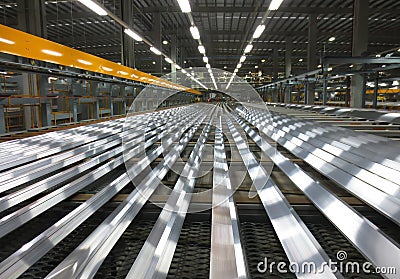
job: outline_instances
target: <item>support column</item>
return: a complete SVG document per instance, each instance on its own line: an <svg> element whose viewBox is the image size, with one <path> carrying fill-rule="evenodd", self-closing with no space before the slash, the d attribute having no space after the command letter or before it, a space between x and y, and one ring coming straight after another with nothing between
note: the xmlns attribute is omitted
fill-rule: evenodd
<svg viewBox="0 0 400 279"><path fill-rule="evenodd" d="M94 100L93 111L94 109L94 119L99 119L100 117L100 102L98 98L98 82L92 81L91 86L93 87L92 89ZM112 91L112 88L111 89Z"/></svg>
<svg viewBox="0 0 400 279"><path fill-rule="evenodd" d="M379 72L377 72L375 77L375 81L374 83L375 87L374 87L373 104L373 108L376 109L377 107L377 101L379 86Z"/></svg>
<svg viewBox="0 0 400 279"><path fill-rule="evenodd" d="M52 113L51 104L49 100L45 98L41 99L41 101L40 111L42 122L42 126L53 126L52 122L53 118ZM49 87L48 80L48 76L43 75L39 75L37 79L37 92L38 90L40 96L42 97L47 97L47 95Z"/></svg>
<svg viewBox="0 0 400 279"><path fill-rule="evenodd" d="M291 36L286 38L285 55L285 77L288 78L291 76L292 70L292 60L291 62L292 54L292 49L293 45ZM291 86L289 85L290 86L286 86L285 97L285 102L287 103L291 103Z"/></svg>
<svg viewBox="0 0 400 279"><path fill-rule="evenodd" d="M368 46L368 28L369 6L369 1L359 0L354 0L353 30L352 49L352 56L363 56L367 52ZM365 106L365 97L363 93L363 89L365 84L365 78L361 75L355 75L352 77L351 90L351 101L350 103L351 107L361 108ZM356 65L353 69L357 70L361 69L362 65Z"/></svg>
<svg viewBox="0 0 400 279"><path fill-rule="evenodd" d="M317 66L317 31L318 33L317 26L317 15L315 14L311 14L309 15L308 38L308 63L307 67L308 71L316 70ZM305 93L305 103L311 105L313 105L315 100L315 84L313 83L308 83L307 90Z"/></svg>
<svg viewBox="0 0 400 279"><path fill-rule="evenodd" d="M0 105L0 134L2 134L6 132L5 116L5 112L4 107L3 105Z"/></svg>
<svg viewBox="0 0 400 279"><path fill-rule="evenodd" d="M273 80L275 83L278 79L278 75L279 61L279 55L277 47L275 47L273 51Z"/></svg>
<svg viewBox="0 0 400 279"><path fill-rule="evenodd" d="M171 57L170 57L173 61L177 61L177 51L176 40L176 36L173 36L173 38L171 44ZM176 83L177 82L176 67L174 63L172 63L171 65L170 63L171 77L172 82Z"/></svg>
<svg viewBox="0 0 400 279"><path fill-rule="evenodd" d="M134 41L131 37L127 36L124 32L124 28L122 26L121 31L121 61L122 65L133 68L135 67L134 42ZM133 20L132 13L133 15L132 1L128 0L121 0L121 2L122 20L126 23L131 27L133 26Z"/></svg>
<svg viewBox="0 0 400 279"><path fill-rule="evenodd" d="M153 23L151 34L153 36L151 36L154 42L154 47L161 51L162 50L161 37L161 14L158 12L154 13L153 14L153 19L152 23ZM156 61L155 67L155 71L153 72L159 76L162 75L162 56L158 55L154 55L155 63Z"/></svg>
<svg viewBox="0 0 400 279"><path fill-rule="evenodd" d="M17 4L18 6L17 11L18 29L25 32L44 38L47 38L46 6L44 0L30 1L32 0L17 0ZM42 115L42 121L44 126L51 126L51 119L48 121L48 113L51 117L51 108L46 105L42 104L42 111L39 112L38 108L27 106L24 107L24 125L26 129L32 128L34 126L39 122L39 113ZM46 85L45 83L41 84L37 80L35 74L23 73L22 76L22 89L25 94L30 94L37 95L36 89ZM31 116L33 112L35 112L36 118L32 124ZM44 94L40 93L41 96L46 97L47 95L47 90ZM29 84L33 84L32 88Z"/></svg>
<svg viewBox="0 0 400 279"><path fill-rule="evenodd" d="M38 0L34 1L30 0L17 0L18 8L17 12L18 24L18 29L29 33L35 35L45 38L47 38L46 15L46 6L44 0Z"/></svg>
<svg viewBox="0 0 400 279"><path fill-rule="evenodd" d="M325 107L327 104L327 98L328 92L327 90L328 82L326 74L324 74L323 79L323 85L322 102Z"/></svg>

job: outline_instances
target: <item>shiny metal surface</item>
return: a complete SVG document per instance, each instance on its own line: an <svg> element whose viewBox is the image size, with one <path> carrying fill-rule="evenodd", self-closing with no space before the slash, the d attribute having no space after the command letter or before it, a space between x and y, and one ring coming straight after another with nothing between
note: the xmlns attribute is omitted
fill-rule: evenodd
<svg viewBox="0 0 400 279"><path fill-rule="evenodd" d="M355 250L359 261L369 261L375 266L397 268L397 274L380 274L385 278L397 278L400 268L400 247L395 234L386 234L389 230L381 223L398 229L400 222L399 175L400 169L399 145L392 140L314 121L310 108L299 111L278 107L269 115L261 112L257 105L237 106L233 104L220 103L216 105L198 104L135 115L127 125L122 119L94 124L0 144L0 240L15 238L17 243L1 243L7 253L1 253L0 278L35 277L46 278L90 278L102 276L112 260L118 267L106 276L134 278L198 278L185 266L201 264L195 268L207 271L200 278L251 278L255 277L300 278L347 278L351 275L326 268L319 275L302 270L294 274L259 273L256 266L270 249L268 256L279 261L301 264L311 262L318 266L335 259L337 250L346 243ZM44 275L34 276L45 260L93 222L94 215L101 219L94 227L82 231L83 235L62 257L52 260ZM323 221L317 228L325 226L337 233L336 238L328 244L317 234L310 211ZM23 230L50 216L55 208L66 206L64 213L50 223L31 232ZM141 227L131 227L147 218L153 218L145 234L140 235L142 242L126 244L127 236L139 236ZM249 232L249 220L257 219L259 226L268 225L273 234L267 235L261 228L257 235ZM208 228L188 232L194 218L204 218ZM118 252L131 259L122 269ZM246 174L236 190L239 168ZM192 213L191 208L204 208L208 211ZM202 191L208 193L201 197L194 194ZM283 253L274 258L277 249ZM190 238L201 234L200 240ZM351 274L363 278L364 274ZM179 259L191 261L186 264Z"/></svg>

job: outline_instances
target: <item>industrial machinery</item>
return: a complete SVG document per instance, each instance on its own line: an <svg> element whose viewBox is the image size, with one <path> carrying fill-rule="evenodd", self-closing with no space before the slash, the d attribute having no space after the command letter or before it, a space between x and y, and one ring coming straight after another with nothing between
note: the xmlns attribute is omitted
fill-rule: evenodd
<svg viewBox="0 0 400 279"><path fill-rule="evenodd" d="M269 275L278 278L305 278L310 274L300 268L311 263L318 267L333 261L337 265L320 270L320 278L351 278L356 273L362 278L397 278L400 254L398 230L399 220L399 144L388 137L396 137L399 133L382 136L373 135L363 126L364 133L337 126L351 122L374 125L375 121L352 116L332 116L311 110L270 105L270 115L254 103L233 105L222 102L214 104L195 104L129 116L125 119L118 119L1 143L0 243L1 247L0 278L156 278L264 278ZM360 271L349 271L349 263ZM324 122L330 119L339 125L331 125Z"/></svg>

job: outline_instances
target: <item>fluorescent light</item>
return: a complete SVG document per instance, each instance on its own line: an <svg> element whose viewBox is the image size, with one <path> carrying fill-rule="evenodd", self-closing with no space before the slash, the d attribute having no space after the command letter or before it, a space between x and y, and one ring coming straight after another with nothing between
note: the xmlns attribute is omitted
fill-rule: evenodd
<svg viewBox="0 0 400 279"><path fill-rule="evenodd" d="M170 64L174 63L173 62L169 57L165 57L165 61Z"/></svg>
<svg viewBox="0 0 400 279"><path fill-rule="evenodd" d="M113 71L113 69L103 66L102 65L102 69L109 72Z"/></svg>
<svg viewBox="0 0 400 279"><path fill-rule="evenodd" d="M253 35L253 38L257 39L258 38L259 38L265 29L265 25L259 25L256 29Z"/></svg>
<svg viewBox="0 0 400 279"><path fill-rule="evenodd" d="M142 41L143 39L136 33L130 29L125 29L124 32L129 36L135 40L138 41Z"/></svg>
<svg viewBox="0 0 400 279"><path fill-rule="evenodd" d="M329 40L331 42L335 41L337 39L334 37L330 37Z"/></svg>
<svg viewBox="0 0 400 279"><path fill-rule="evenodd" d="M352 68L354 67L354 66L353 64L348 67Z"/></svg>
<svg viewBox="0 0 400 279"><path fill-rule="evenodd" d="M326 70L328 71L332 71L333 69L334 68L330 67Z"/></svg>
<svg viewBox="0 0 400 279"><path fill-rule="evenodd" d="M3 38L0 37L0 42L1 42L11 45L15 44L15 42L7 39Z"/></svg>
<svg viewBox="0 0 400 279"><path fill-rule="evenodd" d="M107 15L107 14L106 10L101 7L100 5L95 2L91 0L79 0L79 2L80 2L87 7L96 13L101 16L103 16Z"/></svg>
<svg viewBox="0 0 400 279"><path fill-rule="evenodd" d="M244 54L242 57L241 55L240 62L242 63L246 60L246 56Z"/></svg>
<svg viewBox="0 0 400 279"><path fill-rule="evenodd" d="M210 64L207 63L206 66L206 68L210 69L211 68Z"/></svg>
<svg viewBox="0 0 400 279"><path fill-rule="evenodd" d="M211 75L212 71L211 69L210 69L208 69L208 73L210 73Z"/></svg>
<svg viewBox="0 0 400 279"><path fill-rule="evenodd" d="M379 58L382 56L379 54L377 54L376 57Z"/></svg>
<svg viewBox="0 0 400 279"><path fill-rule="evenodd" d="M58 57L62 56L62 54L58 52L51 50L43 49L42 52L46 54L54 56L58 56Z"/></svg>
<svg viewBox="0 0 400 279"><path fill-rule="evenodd" d="M161 51L160 51L156 48L152 46L151 45L150 50L157 55L161 55L162 54Z"/></svg>
<svg viewBox="0 0 400 279"><path fill-rule="evenodd" d="M205 49L203 45L199 45L198 48L198 49L201 54L205 54Z"/></svg>
<svg viewBox="0 0 400 279"><path fill-rule="evenodd" d="M253 49L253 45L252 44L248 44L250 45L247 45L244 51L244 53L248 53Z"/></svg>
<svg viewBox="0 0 400 279"><path fill-rule="evenodd" d="M256 70L259 66L257 65L255 65Z"/></svg>
<svg viewBox="0 0 400 279"><path fill-rule="evenodd" d="M118 71L118 73L124 75L128 75L128 73L124 71Z"/></svg>
<svg viewBox="0 0 400 279"><path fill-rule="evenodd" d="M165 45L169 44L168 43L168 41L164 40L162 43Z"/></svg>
<svg viewBox="0 0 400 279"><path fill-rule="evenodd" d="M303 59L301 58L297 61L302 62L303 62Z"/></svg>
<svg viewBox="0 0 400 279"><path fill-rule="evenodd" d="M206 63L210 62L209 61L208 57L206 56L203 57L203 62Z"/></svg>
<svg viewBox="0 0 400 279"><path fill-rule="evenodd" d="M181 72L185 74L188 72L184 69L181 69Z"/></svg>
<svg viewBox="0 0 400 279"><path fill-rule="evenodd" d="M227 66L224 66L224 69L227 69Z"/></svg>
<svg viewBox="0 0 400 279"><path fill-rule="evenodd" d="M234 73L237 73L239 69L237 67L234 71Z"/></svg>
<svg viewBox="0 0 400 279"><path fill-rule="evenodd" d="M380 83L379 86L384 87L388 86L388 84L386 83Z"/></svg>
<svg viewBox="0 0 400 279"><path fill-rule="evenodd" d="M261 62L264 63L266 62L266 59L262 59Z"/></svg>
<svg viewBox="0 0 400 279"><path fill-rule="evenodd" d="M399 86L400 85L399 81L393 81L392 86Z"/></svg>
<svg viewBox="0 0 400 279"><path fill-rule="evenodd" d="M236 68L240 69L242 66L242 64L241 63L237 64L237 67Z"/></svg>
<svg viewBox="0 0 400 279"><path fill-rule="evenodd" d="M182 12L184 13L188 13L192 11L191 10L190 4L188 0L178 0L178 3Z"/></svg>
<svg viewBox="0 0 400 279"><path fill-rule="evenodd" d="M190 29L190 31L192 35L192 37L196 40L200 39L200 34L198 28L195 26L191 26Z"/></svg>
<svg viewBox="0 0 400 279"><path fill-rule="evenodd" d="M316 67L321 68L323 66L320 64Z"/></svg>
<svg viewBox="0 0 400 279"><path fill-rule="evenodd" d="M182 68L178 65L176 64L175 64L175 68L179 70Z"/></svg>
<svg viewBox="0 0 400 279"><path fill-rule="evenodd" d="M387 66L385 65L380 66L383 68L384 68Z"/></svg>
<svg viewBox="0 0 400 279"><path fill-rule="evenodd" d="M82 64L88 65L92 65L92 63L88 61L82 59L78 59L77 61Z"/></svg>
<svg viewBox="0 0 400 279"><path fill-rule="evenodd" d="M277 10L280 6L282 4L283 0L272 0L272 1L269 7L269 10Z"/></svg>

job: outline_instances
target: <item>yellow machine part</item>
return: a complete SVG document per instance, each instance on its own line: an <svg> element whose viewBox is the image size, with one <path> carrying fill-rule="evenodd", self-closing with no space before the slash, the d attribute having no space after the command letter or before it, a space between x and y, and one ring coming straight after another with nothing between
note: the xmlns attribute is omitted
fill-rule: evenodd
<svg viewBox="0 0 400 279"><path fill-rule="evenodd" d="M170 82L151 75L113 62L66 46L44 39L40 37L5 26L0 24L0 52L23 57L31 59L38 60L65 66L108 75L150 84L181 91L185 91L191 93L201 95L199 91Z"/></svg>

